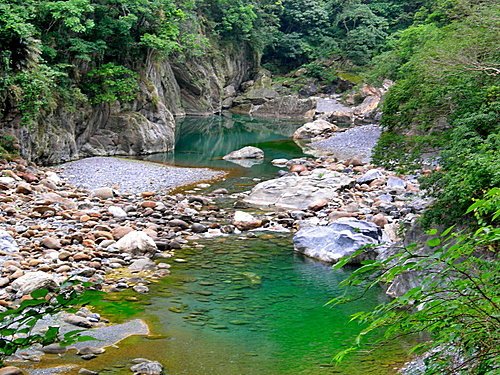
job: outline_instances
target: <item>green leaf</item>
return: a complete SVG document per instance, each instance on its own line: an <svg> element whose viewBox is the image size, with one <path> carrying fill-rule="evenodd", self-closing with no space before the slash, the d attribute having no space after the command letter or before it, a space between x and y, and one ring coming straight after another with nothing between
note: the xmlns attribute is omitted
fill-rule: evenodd
<svg viewBox="0 0 500 375"><path fill-rule="evenodd" d="M31 293L31 297L34 299L42 299L46 297L49 292L49 290L47 289L37 289Z"/></svg>
<svg viewBox="0 0 500 375"><path fill-rule="evenodd" d="M432 239L431 239L426 242L429 247L436 247L440 245L441 244L441 240L438 238L434 238Z"/></svg>

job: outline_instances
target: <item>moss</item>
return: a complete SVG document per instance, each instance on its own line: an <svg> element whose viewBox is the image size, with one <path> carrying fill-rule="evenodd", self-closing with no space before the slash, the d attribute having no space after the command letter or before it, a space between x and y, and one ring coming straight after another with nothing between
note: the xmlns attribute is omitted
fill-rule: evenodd
<svg viewBox="0 0 500 375"><path fill-rule="evenodd" d="M356 85L362 84L363 83L363 79L361 76L354 73L348 72L339 72L341 71L337 72L337 76L341 79L352 83Z"/></svg>

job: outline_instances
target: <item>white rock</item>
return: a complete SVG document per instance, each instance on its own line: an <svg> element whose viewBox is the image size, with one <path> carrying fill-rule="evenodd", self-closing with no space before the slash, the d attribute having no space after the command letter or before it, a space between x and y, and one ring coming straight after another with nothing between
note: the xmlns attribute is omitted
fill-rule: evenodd
<svg viewBox="0 0 500 375"><path fill-rule="evenodd" d="M126 212L121 208L116 206L110 206L108 209L108 211L113 217L118 218L125 218L128 216Z"/></svg>
<svg viewBox="0 0 500 375"><path fill-rule="evenodd" d="M406 182L400 178L391 176L388 179L386 184L388 188L392 189L401 190L405 190L406 186Z"/></svg>
<svg viewBox="0 0 500 375"><path fill-rule="evenodd" d="M241 159L263 159L264 157L264 152L260 149L256 147L250 146L248 146L232 152L223 157L224 160Z"/></svg>
<svg viewBox="0 0 500 375"><path fill-rule="evenodd" d="M16 253L20 250L16 242L12 236L7 232L3 230L0 230L0 251L4 252L5 253Z"/></svg>
<svg viewBox="0 0 500 375"><path fill-rule="evenodd" d="M62 183L62 179L54 172L51 171L47 171L46 174L46 179L55 184L55 185L59 185Z"/></svg>
<svg viewBox="0 0 500 375"><path fill-rule="evenodd" d="M248 230L257 228L261 226L262 224L262 220L257 219L256 217L248 213L241 211L236 211L234 215L233 224L234 225L240 230Z"/></svg>
<svg viewBox="0 0 500 375"><path fill-rule="evenodd" d="M18 292L23 295L27 295L36 290L41 289L56 289L59 285L55 279L50 274L40 271L34 272L29 272L14 281L11 285L12 289Z"/></svg>
<svg viewBox="0 0 500 375"><path fill-rule="evenodd" d="M140 254L153 254L157 251L157 247L153 239L148 235L144 232L140 231L132 231L120 239L116 244L112 245L115 248L120 251L128 253L135 255Z"/></svg>
<svg viewBox="0 0 500 375"><path fill-rule="evenodd" d="M282 159L275 159L270 162L275 166L280 167L286 167L287 163L288 163L288 159L284 159L284 158Z"/></svg>
<svg viewBox="0 0 500 375"><path fill-rule="evenodd" d="M333 132L338 131L339 128L335 125L323 119L319 119L305 124L303 126L296 130L292 137L295 139L311 139L322 135L326 135Z"/></svg>
<svg viewBox="0 0 500 375"><path fill-rule="evenodd" d="M384 175L380 170L376 169L372 169L368 171L363 175L364 176L359 177L356 181L361 184L364 183L369 183L377 179L384 177Z"/></svg>
<svg viewBox="0 0 500 375"><path fill-rule="evenodd" d="M2 177L4 176L0 177L0 183L4 184L9 186L15 184L16 180L14 178L10 177Z"/></svg>

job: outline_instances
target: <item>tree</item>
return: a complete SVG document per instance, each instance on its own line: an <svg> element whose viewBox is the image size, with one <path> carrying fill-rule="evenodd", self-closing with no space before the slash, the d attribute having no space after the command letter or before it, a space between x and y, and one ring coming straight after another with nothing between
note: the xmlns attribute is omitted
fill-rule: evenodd
<svg viewBox="0 0 500 375"><path fill-rule="evenodd" d="M419 274L419 286L411 289L404 294L367 312L359 312L353 315L353 319L369 325L358 336L358 343L370 332L381 328L385 329L385 341L394 340L403 335L429 334L431 339L414 347L413 352L419 353L426 352L426 374L495 374L500 365L500 291L498 287L500 280L498 257L500 230L498 223L500 216L500 188L490 190L483 200L477 200L467 211L473 213L477 221L477 229L461 231L452 226L437 236L437 229L428 233L435 236L426 243L433 251L426 253L418 250L417 244L405 248L384 260L366 262L342 284L349 286L360 285L370 288L379 283L389 283L407 273ZM350 298L341 297L330 301L334 304L347 302ZM352 347L336 355L338 360L356 348ZM334 267L340 267L350 260L345 260Z"/></svg>
<svg viewBox="0 0 500 375"><path fill-rule="evenodd" d="M81 330L70 331L61 336L59 327L51 326L43 331L34 329L37 323L45 317L54 315L62 311L85 305L102 297L102 293L89 289L90 285L68 281L58 290L51 291L44 289L39 289L32 292L29 299L23 300L17 307L9 308L0 314L0 366L8 356L14 354L17 350L30 347L35 344L40 344L44 346L57 342L64 346L77 342L94 340L94 337L81 335Z"/></svg>

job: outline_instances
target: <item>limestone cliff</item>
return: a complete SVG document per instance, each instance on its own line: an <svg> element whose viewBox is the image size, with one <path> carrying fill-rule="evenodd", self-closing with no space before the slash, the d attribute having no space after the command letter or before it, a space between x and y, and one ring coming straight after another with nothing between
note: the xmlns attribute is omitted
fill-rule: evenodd
<svg viewBox="0 0 500 375"><path fill-rule="evenodd" d="M170 59L148 58L138 70L140 77L140 92L132 103L122 103L118 102L95 105L85 102L75 103L71 106L60 104L48 114L42 115L35 124L28 128L19 126L15 117L3 122L2 127L8 129L18 137L23 157L41 164L53 164L94 155L133 155L171 151L174 145L175 117L188 115L208 115L221 112L223 101L234 94L242 82L249 79L258 67L258 59L247 46L226 45L216 47L206 56L188 59L180 57Z"/></svg>

